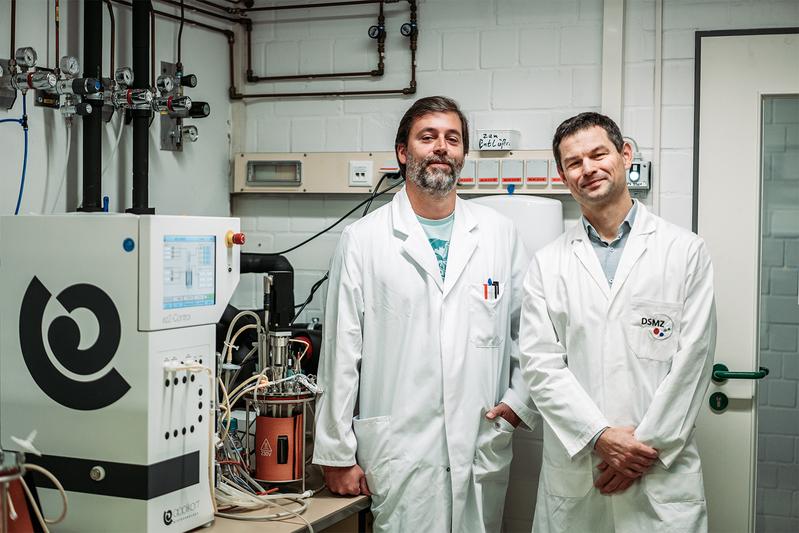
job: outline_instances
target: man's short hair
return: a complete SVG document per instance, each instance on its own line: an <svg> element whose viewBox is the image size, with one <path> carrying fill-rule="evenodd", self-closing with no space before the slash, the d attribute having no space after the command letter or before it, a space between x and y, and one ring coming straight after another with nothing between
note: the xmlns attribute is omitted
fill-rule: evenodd
<svg viewBox="0 0 799 533"><path fill-rule="evenodd" d="M624 145L624 141L620 130L618 126L611 118L596 112L583 112L562 122L556 130L553 140L553 152L556 162L558 170L562 171L561 161L560 146L563 139L575 134L580 131L586 129L596 126L603 128L607 133L609 139L620 153Z"/></svg>
<svg viewBox="0 0 799 533"><path fill-rule="evenodd" d="M408 109L400 121L395 139L395 152L402 175L405 176L406 165L399 162L397 149L400 144L407 146L410 131L415 120L423 116L433 113L445 113L449 112L456 113L460 119L462 130L462 139L464 147L464 155L468 154L469 144L468 121L454 100L443 96L432 96L419 99Z"/></svg>

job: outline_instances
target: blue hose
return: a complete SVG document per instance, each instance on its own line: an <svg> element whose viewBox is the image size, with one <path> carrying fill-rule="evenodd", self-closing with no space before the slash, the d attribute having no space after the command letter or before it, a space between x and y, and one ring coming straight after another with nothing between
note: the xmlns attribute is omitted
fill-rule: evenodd
<svg viewBox="0 0 799 533"><path fill-rule="evenodd" d="M28 153L28 129L26 128L22 131L24 131L24 152L23 165L21 177L19 193L14 215L18 215L21 202L23 194L26 172L27 161Z"/></svg>
<svg viewBox="0 0 799 533"><path fill-rule="evenodd" d="M18 198L14 214L18 215L22 197L23 195L26 172L28 152L28 132L27 115L26 96L24 93L22 97L23 109L23 113L21 119L0 119L0 123L13 122L18 123L23 128L24 138L24 149L23 164Z"/></svg>

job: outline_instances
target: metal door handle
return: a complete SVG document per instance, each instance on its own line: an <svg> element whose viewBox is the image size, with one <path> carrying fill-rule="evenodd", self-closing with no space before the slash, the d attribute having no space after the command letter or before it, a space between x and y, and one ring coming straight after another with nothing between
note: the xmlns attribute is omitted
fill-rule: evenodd
<svg viewBox="0 0 799 533"><path fill-rule="evenodd" d="M730 371L726 365L722 363L717 363L713 365L712 380L715 383L722 383L729 379L746 379L757 380L765 378L769 373L768 369L764 367L759 367L759 371L735 372Z"/></svg>

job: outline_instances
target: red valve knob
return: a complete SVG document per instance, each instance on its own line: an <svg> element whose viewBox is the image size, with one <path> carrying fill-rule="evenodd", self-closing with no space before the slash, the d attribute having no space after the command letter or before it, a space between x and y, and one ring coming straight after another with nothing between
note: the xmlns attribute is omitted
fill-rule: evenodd
<svg viewBox="0 0 799 533"><path fill-rule="evenodd" d="M243 233L234 233L232 237L232 243L238 245L244 245L245 243L245 234Z"/></svg>

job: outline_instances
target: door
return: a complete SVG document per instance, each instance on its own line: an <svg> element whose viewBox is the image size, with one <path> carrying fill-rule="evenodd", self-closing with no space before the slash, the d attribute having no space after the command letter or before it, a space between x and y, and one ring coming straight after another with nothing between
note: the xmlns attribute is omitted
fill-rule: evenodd
<svg viewBox="0 0 799 533"><path fill-rule="evenodd" d="M730 371L751 373L747 377L755 377L760 365L760 350L767 345L767 336L760 337L760 320L777 311L761 301L761 282L771 266L773 242L763 239L773 220L770 202L779 201L780 195L764 194L764 177L771 168L767 145L772 135L767 121L773 118L774 98L789 98L799 92L799 34L793 29L780 33L772 32L746 35L741 32L700 32L697 36L697 72L694 213L695 230L707 241L715 267L716 299L719 328L715 360L726 365ZM710 386L696 427L703 464L710 528L714 532L749 532L755 529L755 490L757 467L757 401L763 386L752 379L730 379ZM792 300L786 298L779 313L798 316L796 291ZM788 227L794 219L799 229L799 211L789 211L783 223ZM711 397L716 409L710 409ZM793 186L799 188L799 178Z"/></svg>

